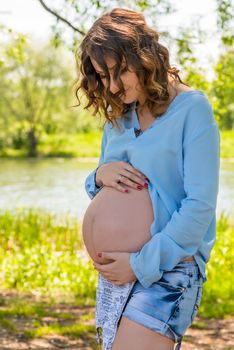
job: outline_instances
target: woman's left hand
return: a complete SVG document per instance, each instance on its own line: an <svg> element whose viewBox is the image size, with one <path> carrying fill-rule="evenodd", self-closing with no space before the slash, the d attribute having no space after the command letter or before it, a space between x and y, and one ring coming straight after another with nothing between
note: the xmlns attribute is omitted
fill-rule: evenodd
<svg viewBox="0 0 234 350"><path fill-rule="evenodd" d="M129 261L130 257L130 253L122 252L103 252L102 255L102 259L109 259L114 261L107 264L100 264L96 262L93 263L94 267L108 280L113 284L116 285L120 285L135 281L137 279L132 269Z"/></svg>

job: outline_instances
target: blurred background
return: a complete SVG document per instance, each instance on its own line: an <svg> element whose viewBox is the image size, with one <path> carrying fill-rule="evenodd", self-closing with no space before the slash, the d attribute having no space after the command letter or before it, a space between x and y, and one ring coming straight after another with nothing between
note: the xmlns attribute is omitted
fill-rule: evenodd
<svg viewBox="0 0 234 350"><path fill-rule="evenodd" d="M97 165L100 149L104 117L92 116L92 110L84 110L82 106L75 107L76 101L72 87L77 77L76 52L83 37L94 21L104 13L118 6L143 12L149 25L160 33L160 42L169 48L171 64L179 69L181 78L193 88L206 93L212 106L221 136L221 158L220 181L217 210L217 241L207 268L208 280L204 287L202 303L194 325L189 331L183 349L211 349L215 343L217 349L234 349L234 302L233 282L234 208L234 2L230 0L199 0L195 1L157 0L122 1L90 0L8 0L0 3L0 232L0 349L57 348L96 349L94 319L95 287L97 276L85 251L81 235L82 218L90 200L84 189L85 178ZM220 339L217 346L217 328Z"/></svg>

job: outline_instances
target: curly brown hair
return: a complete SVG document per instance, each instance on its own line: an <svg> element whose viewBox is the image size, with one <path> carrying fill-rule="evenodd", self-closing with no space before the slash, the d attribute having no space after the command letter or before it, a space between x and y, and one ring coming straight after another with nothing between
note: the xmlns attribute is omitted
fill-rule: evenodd
<svg viewBox="0 0 234 350"><path fill-rule="evenodd" d="M84 108L94 107L94 115L104 111L105 118L112 123L118 118L131 109L132 104L127 104L121 101L120 97L124 92L123 84L120 78L121 74L120 67L124 61L128 70L129 64L133 67L138 78L141 86L143 86L146 99L142 107L147 106L151 112L156 118L166 111L169 103L168 80L168 73L176 81L186 85L180 78L178 74L179 70L170 66L168 49L158 42L160 34L147 25L144 16L140 13L131 10L120 8L116 8L97 19L84 38L77 53L76 59L79 77L75 83L75 94L78 101L78 107L81 103L78 94L79 90L83 91L88 100L87 104ZM114 94L109 90L110 76L105 60L106 56L114 59L116 63L113 76L119 88L118 93ZM109 85L105 88L99 75L95 70L92 64L90 57L95 60L104 72Z"/></svg>

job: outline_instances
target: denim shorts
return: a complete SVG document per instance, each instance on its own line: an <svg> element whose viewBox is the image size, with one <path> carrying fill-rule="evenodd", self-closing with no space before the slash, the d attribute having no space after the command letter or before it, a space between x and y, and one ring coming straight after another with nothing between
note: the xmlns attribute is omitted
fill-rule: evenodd
<svg viewBox="0 0 234 350"><path fill-rule="evenodd" d="M104 350L110 350L113 343L121 317L121 315L156 332L173 340L177 345L176 350L180 348L182 339L187 329L191 324L197 313L201 301L203 284L205 281L200 272L196 261L190 262L180 262L170 271L165 271L160 280L154 283L147 288L143 287L138 280L121 286L114 285L99 273L98 278L98 284L96 292L96 339L98 343L102 342Z"/></svg>
<svg viewBox="0 0 234 350"><path fill-rule="evenodd" d="M149 287L145 288L137 281L131 291L128 298L124 309L122 315L129 319L173 340L177 344L176 349L180 348L182 339L187 329L192 323L197 313L201 301L203 285L205 281L201 274L196 261L190 262L180 262L170 271L165 271L161 279L153 284Z"/></svg>

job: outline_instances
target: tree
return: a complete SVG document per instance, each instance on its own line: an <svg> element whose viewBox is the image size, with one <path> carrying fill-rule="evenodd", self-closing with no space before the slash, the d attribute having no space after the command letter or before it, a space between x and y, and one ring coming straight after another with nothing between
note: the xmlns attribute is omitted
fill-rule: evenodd
<svg viewBox="0 0 234 350"><path fill-rule="evenodd" d="M232 47L234 43L234 5L233 0L216 0L217 6L217 25L219 30L221 34L221 40L224 46Z"/></svg>
<svg viewBox="0 0 234 350"><path fill-rule="evenodd" d="M231 47L230 50L220 55L219 59L217 63L214 68L215 69L216 77L212 84L212 92L214 103L214 111L216 116L217 116L220 128L224 130L234 129L234 103L233 99L234 89L234 51Z"/></svg>
<svg viewBox="0 0 234 350"><path fill-rule="evenodd" d="M69 105L71 101L72 75L72 71L63 61L62 51L46 46L42 49L38 50L30 48L25 38L23 38L19 34L11 43L6 45L4 52L5 58L0 67L2 77L0 87L1 98L0 103L1 121L9 132L14 135L13 142L18 142L18 146L23 144L27 147L29 156L37 156L37 147L41 133L44 131L49 132L51 128L55 127L56 123L61 116L69 111Z"/></svg>
<svg viewBox="0 0 234 350"><path fill-rule="evenodd" d="M140 0L136 1L120 0L113 0L109 1L103 0L90 0L85 3L79 0L64 0L56 7L49 6L49 2L45 0L38 0L45 10L51 14L55 18L57 22L53 29L54 32L53 41L56 46L61 43L68 44L63 39L63 30L60 28L69 28L70 34L73 35L73 51L76 51L79 42L90 26L99 16L115 7L126 7L130 9L143 12L148 23L153 27L157 28L159 19L163 17L176 12L176 8L172 5L172 1L166 0ZM174 49L177 62L182 68L182 72L185 76L186 80L196 88L203 88L208 89L208 83L204 78L203 72L199 66L199 62L194 54L194 48L198 45L204 43L207 38L207 34L200 27L200 18L196 16L193 20L194 26L180 28L172 34L168 30L160 31L161 36L167 41L170 52Z"/></svg>
<svg viewBox="0 0 234 350"><path fill-rule="evenodd" d="M225 130L234 128L234 105L233 101L234 89L234 52L233 48L234 42L234 4L232 0L216 0L217 8L217 26L220 38L221 46L221 52L217 62L214 66L215 78L212 83L211 92L215 114L217 117L220 128Z"/></svg>
<svg viewBox="0 0 234 350"><path fill-rule="evenodd" d="M94 21L104 13L109 11L113 8L118 7L123 7L138 11L143 11L146 17L150 19L152 24L156 24L159 17L175 12L175 9L172 5L171 0L138 0L134 1L126 0L90 0L86 1L78 0L62 0L56 5L49 4L49 1L43 0L38 0L42 7L54 17L55 23L52 27L52 34L53 32L52 40L55 46L59 46L60 44L64 44L70 48L74 53L80 41ZM167 36L169 32L165 32L164 35Z"/></svg>

